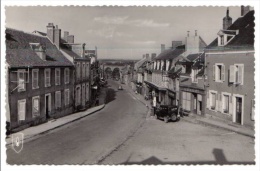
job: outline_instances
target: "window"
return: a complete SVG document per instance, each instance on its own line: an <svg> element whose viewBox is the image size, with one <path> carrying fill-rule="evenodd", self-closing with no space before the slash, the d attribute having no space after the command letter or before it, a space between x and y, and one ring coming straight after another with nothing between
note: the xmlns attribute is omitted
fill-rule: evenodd
<svg viewBox="0 0 260 171"><path fill-rule="evenodd" d="M51 76L51 70L49 69L45 69L45 87L50 87L51 86L50 82Z"/></svg>
<svg viewBox="0 0 260 171"><path fill-rule="evenodd" d="M69 104L69 99L70 93L69 89L67 89L64 91L64 95L65 99L64 97L65 101L65 106L68 106Z"/></svg>
<svg viewBox="0 0 260 171"><path fill-rule="evenodd" d="M89 99L89 85L90 84L86 83L86 103Z"/></svg>
<svg viewBox="0 0 260 171"><path fill-rule="evenodd" d="M85 63L82 63L82 78L85 78L85 71L86 73Z"/></svg>
<svg viewBox="0 0 260 171"><path fill-rule="evenodd" d="M229 97L230 99L229 95L223 95L223 106L222 110L223 108L223 113L229 113Z"/></svg>
<svg viewBox="0 0 260 171"><path fill-rule="evenodd" d="M224 64L215 64L217 65L213 65L213 79L217 82L224 82L225 80L225 68Z"/></svg>
<svg viewBox="0 0 260 171"><path fill-rule="evenodd" d="M55 85L60 85L60 68L55 68Z"/></svg>
<svg viewBox="0 0 260 171"><path fill-rule="evenodd" d="M39 88L38 83L39 74L39 70L37 69L33 69L32 72L32 89L36 89Z"/></svg>
<svg viewBox="0 0 260 171"><path fill-rule="evenodd" d="M224 45L224 35L221 35L220 38L220 42L221 40L220 45Z"/></svg>
<svg viewBox="0 0 260 171"><path fill-rule="evenodd" d="M17 75L18 79L18 92L23 91L27 90L26 89L25 82L25 70L18 70L18 77Z"/></svg>
<svg viewBox="0 0 260 171"><path fill-rule="evenodd" d="M181 69L181 73L186 73L186 65L181 65L182 71Z"/></svg>
<svg viewBox="0 0 260 171"><path fill-rule="evenodd" d="M89 78L89 63L86 63L86 77Z"/></svg>
<svg viewBox="0 0 260 171"><path fill-rule="evenodd" d="M56 91L55 94L55 107L56 109L61 108L61 92L60 91Z"/></svg>
<svg viewBox="0 0 260 171"><path fill-rule="evenodd" d="M251 101L251 120L253 120L254 122L255 118L255 101L253 98Z"/></svg>
<svg viewBox="0 0 260 171"><path fill-rule="evenodd" d="M85 84L83 84L82 87L82 106L86 105L85 104L85 100L86 92L85 94L86 89L85 88Z"/></svg>
<svg viewBox="0 0 260 171"><path fill-rule="evenodd" d="M76 99L75 97L76 101L76 106L79 105L80 105L81 101L81 88L79 85L76 89Z"/></svg>
<svg viewBox="0 0 260 171"><path fill-rule="evenodd" d="M22 100L18 100L18 121L24 121L25 120L26 110L26 100L24 99Z"/></svg>
<svg viewBox="0 0 260 171"><path fill-rule="evenodd" d="M34 97L32 97L32 117L36 117L40 115L40 97L38 96Z"/></svg>
<svg viewBox="0 0 260 171"><path fill-rule="evenodd" d="M230 83L239 84L243 85L244 73L244 65L242 64L234 64L236 65L231 65L230 68L229 73L230 71L229 76L229 81Z"/></svg>
<svg viewBox="0 0 260 171"><path fill-rule="evenodd" d="M65 71L64 76L64 80L65 84L68 84L69 82L70 76L70 72L69 68L65 68L64 73Z"/></svg>
<svg viewBox="0 0 260 171"><path fill-rule="evenodd" d="M198 71L198 69L192 69L192 82L193 82L197 83L198 81L197 77Z"/></svg>
<svg viewBox="0 0 260 171"><path fill-rule="evenodd" d="M184 110L189 111L191 110L191 93L185 92L182 93L182 98L183 98L182 100L183 104L182 105Z"/></svg>
<svg viewBox="0 0 260 171"><path fill-rule="evenodd" d="M80 63L78 61L76 64L76 73L77 79L80 79Z"/></svg>
<svg viewBox="0 0 260 171"><path fill-rule="evenodd" d="M217 97L217 93L213 92L211 92L210 95L210 107L212 110L216 110L216 103Z"/></svg>

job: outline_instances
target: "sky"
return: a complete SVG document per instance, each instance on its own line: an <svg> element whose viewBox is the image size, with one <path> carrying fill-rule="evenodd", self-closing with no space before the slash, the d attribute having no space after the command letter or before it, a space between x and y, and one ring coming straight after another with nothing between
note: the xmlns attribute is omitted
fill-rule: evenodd
<svg viewBox="0 0 260 171"><path fill-rule="evenodd" d="M28 32L32 32L35 30L46 32L46 27L48 23L53 23L60 28L63 36L63 32L67 31L75 37L75 43L86 43L86 49L93 49L96 45L98 49L98 58L105 59L141 59L143 54L160 53L161 44L165 44L168 49L171 45L171 41L178 40L184 41L188 31L190 31L190 35L194 35L196 29L198 33L207 44L215 39L219 30L222 29L222 24L223 18L226 14L227 7L104 7L40 7L15 7L6 7L6 27L12 28ZM241 10L239 6L234 7L229 7L229 15L234 21L240 16Z"/></svg>

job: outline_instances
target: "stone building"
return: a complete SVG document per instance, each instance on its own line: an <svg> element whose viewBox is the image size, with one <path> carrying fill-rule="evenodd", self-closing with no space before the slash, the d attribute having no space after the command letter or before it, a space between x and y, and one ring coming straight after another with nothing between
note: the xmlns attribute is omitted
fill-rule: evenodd
<svg viewBox="0 0 260 171"><path fill-rule="evenodd" d="M8 120L8 131L15 132L30 126L39 124L49 119L64 116L73 113L73 73L74 67L72 63L59 51L60 47L60 31L58 28L54 28L52 34L52 41L45 35L35 34L7 28L6 31L6 54L8 85L8 102L10 110Z"/></svg>
<svg viewBox="0 0 260 171"><path fill-rule="evenodd" d="M231 122L250 127L254 127L254 107L255 109L254 92L255 85L254 76L254 52L255 54L254 45L254 11L249 11L250 7L241 6L241 16L231 25L227 28L225 27L217 33L217 38L205 49L205 56L206 72L207 78L205 83L207 86L207 106L206 113L214 117L218 117Z"/></svg>

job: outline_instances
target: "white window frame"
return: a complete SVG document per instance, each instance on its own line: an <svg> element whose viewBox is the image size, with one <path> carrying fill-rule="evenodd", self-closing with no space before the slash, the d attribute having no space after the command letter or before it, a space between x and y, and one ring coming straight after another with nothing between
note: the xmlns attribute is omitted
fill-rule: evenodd
<svg viewBox="0 0 260 171"><path fill-rule="evenodd" d="M26 86L25 81L26 83L26 77L25 79L26 76L25 71L26 73L25 69L19 69L17 72L17 76L18 86L18 90L17 91L19 92L26 91ZM20 73L24 74L23 75L23 81L20 81L19 76Z"/></svg>
<svg viewBox="0 0 260 171"><path fill-rule="evenodd" d="M215 82L219 82L221 83L225 82L226 77L226 73L224 72L226 72L225 65L222 63L214 63L216 64L212 66L216 68L212 70L214 70L214 78ZM218 77L219 74L218 70L219 70L218 66L221 66L221 74L219 79L219 75Z"/></svg>
<svg viewBox="0 0 260 171"><path fill-rule="evenodd" d="M70 80L70 69L69 68L65 68L64 71L64 82L65 84L69 84Z"/></svg>
<svg viewBox="0 0 260 171"><path fill-rule="evenodd" d="M218 92L213 90L209 90L209 110L213 111L217 111L218 107ZM215 109L212 109L212 94L215 94Z"/></svg>
<svg viewBox="0 0 260 171"><path fill-rule="evenodd" d="M46 68L44 71L45 87L50 87L51 85L51 69L50 68ZM47 71L49 72L49 77L47 77L47 73L46 75ZM47 78L49 80L49 84L47 84Z"/></svg>
<svg viewBox="0 0 260 171"><path fill-rule="evenodd" d="M65 106L69 106L70 102L70 90L69 89L65 89L64 92L64 104Z"/></svg>
<svg viewBox="0 0 260 171"><path fill-rule="evenodd" d="M232 114L232 111L230 111L230 105L233 105L229 103L231 103L230 101L232 97L231 94L232 93L225 92L221 92L222 98L222 113L225 114ZM228 96L229 104L228 102L228 113L225 113L224 110L224 96Z"/></svg>
<svg viewBox="0 0 260 171"><path fill-rule="evenodd" d="M32 89L38 89L39 87L39 69L32 69ZM37 85L35 88L33 83L35 78L34 79L35 75L34 73L36 72L37 74Z"/></svg>
<svg viewBox="0 0 260 171"><path fill-rule="evenodd" d="M238 97L242 98L242 102L241 117L241 125L245 124L244 123L244 96L239 94L233 94L232 104L233 106L233 111L232 109L233 113L233 117L232 117L234 124L236 121L236 97Z"/></svg>
<svg viewBox="0 0 260 171"><path fill-rule="evenodd" d="M81 67L80 62L76 62L76 78L79 79L80 79L80 75Z"/></svg>
<svg viewBox="0 0 260 171"><path fill-rule="evenodd" d="M61 77L61 72L60 68L55 68L55 85L60 85L61 81L60 79ZM57 70L59 74L57 76Z"/></svg>
<svg viewBox="0 0 260 171"><path fill-rule="evenodd" d="M86 102L90 101L89 100L89 83L86 83Z"/></svg>
<svg viewBox="0 0 260 171"><path fill-rule="evenodd" d="M20 101L19 99L17 103L18 107L17 105L17 110L18 110L17 114L18 118L17 116L18 121L22 121L26 120L26 103L26 99L21 99ZM21 105L19 105L22 101L23 103L24 101L25 105L24 111L25 109L24 114L24 118L21 119L20 114L20 107L19 106Z"/></svg>
<svg viewBox="0 0 260 171"><path fill-rule="evenodd" d="M40 96L35 96L33 97L32 98L32 118L36 118L34 117L40 116ZM38 99L38 104L39 102L38 106L39 110L38 108L38 113L34 113L34 100L37 99Z"/></svg>
<svg viewBox="0 0 260 171"><path fill-rule="evenodd" d="M196 75L198 74L198 68L194 69L192 69L191 77L192 79L192 83L198 83L198 79Z"/></svg>
<svg viewBox="0 0 260 171"><path fill-rule="evenodd" d="M234 72L235 79L235 83L241 85L243 85L244 81L244 64L234 64L235 68L234 70L235 74ZM241 72L242 78L241 79L241 83L238 83L236 80L239 78L236 78L236 72L238 68L238 67L242 67L242 72L241 70L242 74Z"/></svg>
<svg viewBox="0 0 260 171"><path fill-rule="evenodd" d="M56 91L55 94L55 109L61 108L61 91ZM59 93L60 98L56 97L58 96ZM59 100L59 101L58 102L58 100Z"/></svg>
<svg viewBox="0 0 260 171"><path fill-rule="evenodd" d="M82 78L86 78L86 65L84 61L82 64Z"/></svg>

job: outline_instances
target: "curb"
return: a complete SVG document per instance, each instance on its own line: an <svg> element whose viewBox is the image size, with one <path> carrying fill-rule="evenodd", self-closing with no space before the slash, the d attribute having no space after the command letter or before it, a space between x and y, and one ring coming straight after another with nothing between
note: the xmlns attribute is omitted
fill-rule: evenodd
<svg viewBox="0 0 260 171"><path fill-rule="evenodd" d="M197 120L192 121L188 119L182 118L182 120L183 120L190 123L199 124L205 126L209 126L214 128L223 129L221 130L231 131L241 135L243 135L248 137L255 138L255 136L250 134L235 130L220 126L210 123L196 119Z"/></svg>
<svg viewBox="0 0 260 171"><path fill-rule="evenodd" d="M101 108L98 109L87 114L83 116L81 116L65 123L57 126L53 128L49 129L34 135L27 137L24 138L23 141L27 140L27 141L35 137L48 133L48 132L56 129L68 124L81 119L87 116L92 115L92 114L101 110L105 107L105 104L101 105L100 104ZM7 145L5 146L9 146L13 143L11 142L5 144Z"/></svg>

